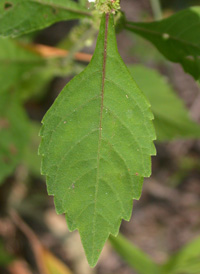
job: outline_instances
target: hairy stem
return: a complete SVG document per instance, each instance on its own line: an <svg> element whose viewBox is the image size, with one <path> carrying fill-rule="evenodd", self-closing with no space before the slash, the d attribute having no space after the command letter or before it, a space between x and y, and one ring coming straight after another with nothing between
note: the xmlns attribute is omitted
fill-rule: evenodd
<svg viewBox="0 0 200 274"><path fill-rule="evenodd" d="M159 20L162 19L163 15L162 17L162 10L160 2L160 0L150 0L152 9L153 11L154 16L155 20Z"/></svg>
<svg viewBox="0 0 200 274"><path fill-rule="evenodd" d="M82 34L74 44L69 50L69 52L64 61L64 63L65 65L70 63L76 55L85 45L86 40L92 37L97 33L96 29L92 26Z"/></svg>

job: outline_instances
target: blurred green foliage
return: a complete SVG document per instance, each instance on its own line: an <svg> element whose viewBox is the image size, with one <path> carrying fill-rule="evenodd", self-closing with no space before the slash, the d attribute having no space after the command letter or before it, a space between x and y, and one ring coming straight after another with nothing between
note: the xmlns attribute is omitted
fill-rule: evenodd
<svg viewBox="0 0 200 274"><path fill-rule="evenodd" d="M40 139L38 135L40 123L31 117L31 107L37 113L40 118L45 110L37 110L43 103L49 99L49 89L53 80L57 77L71 77L79 73L86 66L74 61L74 54L78 51L91 44L96 34L96 25L98 21L95 17L94 27L92 21L85 19L73 28L70 34L59 43L58 47L70 50L68 57L59 57L47 58L34 51L32 45L36 34L29 34L16 39L0 39L0 184L6 183L9 176L14 176L17 167L22 164L30 175L41 179L40 170L40 157L37 152ZM186 108L166 79L165 75L141 66L135 66L130 69L133 76L140 87L151 103L155 118L155 125L159 141L171 141L172 139L193 138L199 138L199 126L190 119ZM117 238L111 237L112 244L117 251L132 267L142 274L154 274L158 273L167 274L200 274L200 239L195 240L171 257L164 266L158 266L145 254L121 237ZM165 71L169 72L170 66L162 55L147 41L135 35L131 34L135 43L132 53L141 61L158 67L165 66ZM200 6L199 0L174 0L170 1L162 0L162 8L178 11L193 5ZM187 160L180 165L180 171L173 179L177 186L188 170L197 165L195 161ZM0 244L0 266L8 265L12 261L12 257L6 251L1 241ZM122 16L118 26L122 30L125 18ZM83 8L88 4L86 0L80 0L79 2ZM46 26L60 18L56 17L42 26ZM195 38L199 45L199 32L198 28ZM0 16L0 33L4 33L2 24ZM73 18L85 17L75 14ZM12 28L9 27L8 32L12 34ZM191 53L187 46L188 57ZM199 48L196 55L200 56ZM181 52L181 46L176 48ZM6 23L7 17L3 17ZM69 15L64 14L62 18ZM38 28L31 28L32 31Z"/></svg>

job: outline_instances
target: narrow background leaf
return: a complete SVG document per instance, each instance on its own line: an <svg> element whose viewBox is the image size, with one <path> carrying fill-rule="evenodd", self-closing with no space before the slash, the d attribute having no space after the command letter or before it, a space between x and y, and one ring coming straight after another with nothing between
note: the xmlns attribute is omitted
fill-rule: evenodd
<svg viewBox="0 0 200 274"><path fill-rule="evenodd" d="M131 74L141 89L150 101L153 113L155 118L154 121L158 141L167 141L179 138L200 138L200 125L194 122L189 116L188 111L179 97L178 97L173 89L164 77L155 70L145 67L141 65L129 66Z"/></svg>
<svg viewBox="0 0 200 274"><path fill-rule="evenodd" d="M134 270L136 270L138 274L161 274L161 267L155 263L153 261L150 257L141 250L132 244L127 240L120 234L116 237L110 236L109 240L112 246L118 253L133 269Z"/></svg>
<svg viewBox="0 0 200 274"><path fill-rule="evenodd" d="M170 258L170 259L166 264L163 269L163 274L169 274L167 273L174 274L180 274L184 273L191 274L198 274L200 269L200 259L199 261L200 255L200 238L197 238L188 244Z"/></svg>
<svg viewBox="0 0 200 274"><path fill-rule="evenodd" d="M26 145L27 145L29 138L29 125L28 120L26 114L21 105L15 93L6 92L1 94L0 107L0 183L2 183L5 178L11 173L12 173L17 165L21 159Z"/></svg>

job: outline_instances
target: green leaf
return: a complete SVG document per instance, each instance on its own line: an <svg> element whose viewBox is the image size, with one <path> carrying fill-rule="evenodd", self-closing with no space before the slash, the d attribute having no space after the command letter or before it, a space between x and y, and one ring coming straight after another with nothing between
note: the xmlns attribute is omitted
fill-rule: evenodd
<svg viewBox="0 0 200 274"><path fill-rule="evenodd" d="M160 141L166 141L179 138L200 138L200 125L191 120L189 116L188 111L181 100L177 95L165 78L161 75L155 70L139 65L129 67L131 74L141 89L150 101L155 119L154 121L154 125L156 129L157 139Z"/></svg>
<svg viewBox="0 0 200 274"><path fill-rule="evenodd" d="M11 87L15 87L17 82L21 81L23 76L27 76L31 69L35 67L43 66L45 62L44 61L40 56L34 53L27 49L18 42L14 40L8 39L4 39L0 38L0 87L1 85L0 93L7 90L7 89Z"/></svg>
<svg viewBox="0 0 200 274"><path fill-rule="evenodd" d="M47 274L72 274L72 273L66 264L65 264L51 253L51 252L43 248L42 251L41 255L42 255L40 259L45 267L46 273Z"/></svg>
<svg viewBox="0 0 200 274"><path fill-rule="evenodd" d="M30 71L30 72L25 74L26 77L22 77L22 79L18 85L18 90L22 101L26 101L31 98L37 101L42 98L44 98L44 95L47 93L49 86L50 83L55 76L57 76L55 66L54 68L49 64L48 66L44 66L39 68L37 66Z"/></svg>
<svg viewBox="0 0 200 274"><path fill-rule="evenodd" d="M22 158L24 150L29 138L29 126L27 118L25 113L15 93L4 92L6 93L1 93L0 108L0 183L2 183L5 178L13 172L16 166Z"/></svg>
<svg viewBox="0 0 200 274"><path fill-rule="evenodd" d="M39 151L43 157L42 164L42 172L46 175L47 181L48 193L54 197L57 214L66 213L66 218L70 231L79 230L88 261L91 266L95 266L105 242L110 234L117 235L122 218L129 221L132 210L132 200L140 198L143 178L151 175L151 162L150 155L155 155L155 148L152 141L156 138L152 122L153 116L150 110L150 106L141 92L138 88L118 53L112 15L103 15L95 52L89 65L82 73L77 76L65 87L43 119L43 126L41 130L42 141Z"/></svg>
<svg viewBox="0 0 200 274"><path fill-rule="evenodd" d="M40 143L41 139L38 135L40 128L40 123L31 121L33 122L30 123L30 138L29 143L26 147L24 152L22 162L23 164L27 169L30 174L35 176L36 177L42 177L41 174L40 170L41 158L38 154L38 147Z"/></svg>
<svg viewBox="0 0 200 274"><path fill-rule="evenodd" d="M9 36L14 37L30 32L37 30L42 29L52 24L63 20L67 20L78 19L91 16L89 12L75 2L68 0L13 0L7 1L3 0L0 4L0 36L5 37Z"/></svg>
<svg viewBox="0 0 200 274"><path fill-rule="evenodd" d="M154 263L152 259L148 257L148 255L125 239L120 233L117 237L110 236L109 241L110 239L110 242L113 247L119 254L133 269L137 271L138 274L156 274L161 273L161 267L155 263Z"/></svg>
<svg viewBox="0 0 200 274"><path fill-rule="evenodd" d="M166 19L160 21L148 23L142 23L126 22L126 29L134 32L153 43L162 54L168 59L173 62L181 64L186 72L190 73L195 79L200 79L200 13L200 7L192 7L179 12Z"/></svg>
<svg viewBox="0 0 200 274"><path fill-rule="evenodd" d="M199 274L200 268L200 238L197 238L187 245L180 251L173 255L163 268L163 274L169 274L167 273L174 274L181 274L185 273L190 274Z"/></svg>
<svg viewBox="0 0 200 274"><path fill-rule="evenodd" d="M83 5L81 6L86 7L87 3L88 5L88 0L79 0L80 5Z"/></svg>
<svg viewBox="0 0 200 274"><path fill-rule="evenodd" d="M6 251L3 243L1 239L0 241L0 266L3 267L8 266L14 259L14 257L7 252L7 249Z"/></svg>
<svg viewBox="0 0 200 274"><path fill-rule="evenodd" d="M19 89L18 91L19 82L26 78L32 69L44 65L44 61L36 54L30 51L14 40L6 39L0 39L0 94L1 99L0 100L0 183L2 183L5 178L12 173L17 165L21 160L23 155L24 149L28 141L29 135L28 133L29 129L29 124L25 113L19 99Z"/></svg>

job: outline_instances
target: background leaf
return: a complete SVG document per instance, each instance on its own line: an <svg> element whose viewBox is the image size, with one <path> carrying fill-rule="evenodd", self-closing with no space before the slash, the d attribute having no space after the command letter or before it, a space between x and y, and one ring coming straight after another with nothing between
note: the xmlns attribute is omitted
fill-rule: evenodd
<svg viewBox="0 0 200 274"><path fill-rule="evenodd" d="M161 273L161 267L155 263L153 261L150 257L141 250L132 244L124 237L120 234L116 237L110 236L109 240L112 246L119 254L133 269L137 271L138 274L157 274Z"/></svg>
<svg viewBox="0 0 200 274"><path fill-rule="evenodd" d="M42 140L39 153L43 156L42 165L42 172L46 175L49 194L54 196L57 213L66 213L67 224L70 230L79 230L84 248L90 265L95 265L106 240L110 234L117 235L122 218L129 220L132 212L132 200L140 198L143 178L151 175L151 164L150 155L155 155L155 149L152 140L156 139L152 122L153 116L149 108L149 104L136 85L118 53L115 36L113 19L112 15L107 19L103 16L95 52L92 60L88 67L65 87L43 119L43 127L41 131Z"/></svg>
<svg viewBox="0 0 200 274"><path fill-rule="evenodd" d="M56 257L49 251L47 249L43 249L42 253L42 257L41 259L46 268L46 273L44 274L72 274L72 273L68 267L61 261Z"/></svg>
<svg viewBox="0 0 200 274"><path fill-rule="evenodd" d="M167 273L174 274L180 274L184 273L191 274L198 274L200 269L200 238L197 238L187 245L181 250L172 256L168 262L164 267L163 270L163 274L169 274Z"/></svg>
<svg viewBox="0 0 200 274"><path fill-rule="evenodd" d="M145 273L152 274L181 274L185 273L190 274L199 274L200 264L199 258L200 254L200 238L197 238L188 244L183 247L180 251L172 255L170 259L164 264L158 264L154 262L148 255L137 247L133 245L133 244L126 240L127 239L120 234L116 237L110 236L109 240L112 246L118 253L133 269L137 271L138 274L147 274Z"/></svg>
<svg viewBox="0 0 200 274"><path fill-rule="evenodd" d="M0 107L0 183L2 183L5 178L11 173L13 172L16 166L22 158L24 150L29 138L29 124L27 119L26 114L21 105L15 93L6 92L1 94Z"/></svg>
<svg viewBox="0 0 200 274"><path fill-rule="evenodd" d="M40 128L40 123L32 121L30 125L30 141L28 145L29 146L26 146L22 161L23 164L27 169L30 173L36 177L42 177L41 175L40 166L41 162L41 158L38 154L38 147L40 143L41 139L38 135Z"/></svg>
<svg viewBox="0 0 200 274"><path fill-rule="evenodd" d="M78 19L91 16L89 12L75 2L68 0L31 0L27 1L21 0L15 0L7 1L3 0L0 4L0 36L5 37L9 36L14 37L30 32L44 28L54 23L59 21L66 20Z"/></svg>
<svg viewBox="0 0 200 274"><path fill-rule="evenodd" d="M13 260L14 259L13 256L10 255L5 249L3 242L0 239L0 267L2 266L6 266L10 264Z"/></svg>
<svg viewBox="0 0 200 274"><path fill-rule="evenodd" d="M129 66L131 74L141 89L150 101L155 118L154 123L156 129L157 139L160 141L166 141L178 138L200 138L200 125L191 120L189 116L188 111L181 100L176 94L165 78L161 75L155 70L145 67L141 65Z"/></svg>
<svg viewBox="0 0 200 274"><path fill-rule="evenodd" d="M175 14L166 19L160 21L148 23L126 22L126 29L134 32L153 43L162 54L168 59L173 62L181 64L186 72L190 73L196 80L200 78L200 15L200 7L193 7L184 10Z"/></svg>
<svg viewBox="0 0 200 274"><path fill-rule="evenodd" d="M22 78L26 76L33 68L42 66L46 63L45 62L40 56L35 53L30 51L17 41L9 39L4 39L0 38L0 84L1 86L0 93L5 91L6 90L11 87L15 87L18 82L22 80Z"/></svg>

